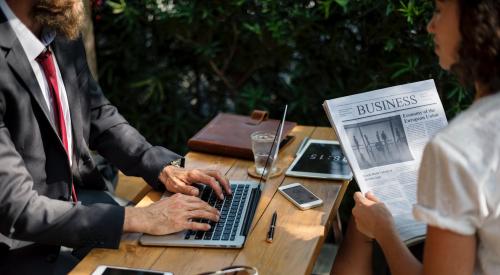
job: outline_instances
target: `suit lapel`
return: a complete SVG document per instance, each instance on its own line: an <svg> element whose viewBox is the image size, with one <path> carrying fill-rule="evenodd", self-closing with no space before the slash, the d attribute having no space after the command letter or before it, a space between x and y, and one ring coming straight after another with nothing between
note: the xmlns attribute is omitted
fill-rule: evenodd
<svg viewBox="0 0 500 275"><path fill-rule="evenodd" d="M57 134L55 125L50 115L46 102L28 59L21 44L17 38L14 32L11 28L4 15L0 9L0 45L5 51L5 59L9 66L21 80L22 83L29 92L38 106L43 111L44 117L52 127L53 131Z"/></svg>
<svg viewBox="0 0 500 275"><path fill-rule="evenodd" d="M56 38L52 46L65 87L68 100L68 104L70 107L71 120L73 135L74 148L78 156L81 146L79 137L83 136L81 117L81 110L80 101L78 95L78 80L75 68L75 64L72 62L75 58L71 49L67 47L67 42Z"/></svg>
<svg viewBox="0 0 500 275"><path fill-rule="evenodd" d="M23 86L30 94L33 99L33 109L37 106L41 109L43 114L41 119L46 121L51 126L54 136L58 139L61 149L65 150L60 138L54 121L50 114L48 107L30 63L19 40L6 19L1 9L0 10L0 46L5 52L5 59L11 69L18 78ZM74 111L72 102L69 102L70 110L73 119L73 115ZM68 101L73 97L68 96Z"/></svg>
<svg viewBox="0 0 500 275"><path fill-rule="evenodd" d="M0 8L0 47L7 49L8 49L12 48L13 42L18 39L17 38L15 34L12 30L2 10Z"/></svg>
<svg viewBox="0 0 500 275"><path fill-rule="evenodd" d="M46 118L52 123L52 120L50 118L49 111L41 90L36 78L33 72L30 64L18 39L11 50L7 56L6 60L9 65L13 71L15 71L25 84L27 89L31 94L35 100L38 105L42 108Z"/></svg>
<svg viewBox="0 0 500 275"><path fill-rule="evenodd" d="M22 46L7 20L0 8L0 46L5 52L5 58L10 67L19 77L26 90L30 93L35 103L43 112L44 119L50 124L55 135L58 136L58 132L51 116L40 87ZM74 64L70 61L75 60L70 49L66 46L66 42L61 39L56 38L53 48L61 75L66 89L72 124L74 147L78 152L81 147L79 137L83 136L82 128L80 103L77 92L77 77Z"/></svg>

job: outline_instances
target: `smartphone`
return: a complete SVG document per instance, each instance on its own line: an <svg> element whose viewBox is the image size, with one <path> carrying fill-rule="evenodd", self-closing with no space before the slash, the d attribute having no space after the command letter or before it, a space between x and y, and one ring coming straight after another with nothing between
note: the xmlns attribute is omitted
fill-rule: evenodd
<svg viewBox="0 0 500 275"><path fill-rule="evenodd" d="M173 273L169 272L156 271L143 269L139 269L113 266L99 265L96 269L92 274L93 275L173 275Z"/></svg>
<svg viewBox="0 0 500 275"><path fill-rule="evenodd" d="M323 204L323 201L306 188L300 183L292 183L278 188L278 191L283 195L295 205L302 210L304 210L319 206Z"/></svg>

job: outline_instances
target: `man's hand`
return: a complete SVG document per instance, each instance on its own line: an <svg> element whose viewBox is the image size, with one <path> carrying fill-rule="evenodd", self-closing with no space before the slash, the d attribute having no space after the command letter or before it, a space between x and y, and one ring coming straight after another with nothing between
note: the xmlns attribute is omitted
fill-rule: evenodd
<svg viewBox="0 0 500 275"><path fill-rule="evenodd" d="M378 239L378 235L394 230L394 222L391 214L383 202L380 201L373 193L369 192L364 196L361 192L357 192L354 194L355 206L352 211L356 224L358 230L365 235L370 238Z"/></svg>
<svg viewBox="0 0 500 275"><path fill-rule="evenodd" d="M197 231L199 230L206 231L210 229L210 225L206 223L193 222L192 219L201 218L211 220L217 222L220 216L218 210L212 207L205 202L196 197L180 194L176 194L172 196L156 202L147 207L141 208L135 208L129 207L125 208L125 213L124 232L136 232L147 233L153 235L163 235L177 232L188 229Z"/></svg>
<svg viewBox="0 0 500 275"><path fill-rule="evenodd" d="M222 188L228 194L232 194L228 180L222 176L220 172L213 170L205 170L197 169L189 170L169 165L164 168L160 174L159 179L165 186L168 191L176 193L181 193L194 196L198 196L199 190L191 185L194 183L199 183L208 185L213 189L220 199L224 199Z"/></svg>

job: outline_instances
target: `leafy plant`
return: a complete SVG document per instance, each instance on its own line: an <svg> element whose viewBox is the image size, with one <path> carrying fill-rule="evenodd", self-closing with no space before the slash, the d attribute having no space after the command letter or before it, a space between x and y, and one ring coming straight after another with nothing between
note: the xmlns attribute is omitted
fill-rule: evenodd
<svg viewBox="0 0 500 275"><path fill-rule="evenodd" d="M454 78L440 69L433 51L432 40L426 32L426 24L432 15L432 1L396 0L218 0L209 1L192 0L108 0L94 10L100 82L106 94L130 122L154 143L165 145L181 153L186 153L186 141L219 111L247 114L253 109L269 110L272 118L279 116L281 106L287 102L290 108L289 119L308 125L329 125L321 105L324 100L378 88L431 78L435 80L450 118L470 103L470 95Z"/></svg>

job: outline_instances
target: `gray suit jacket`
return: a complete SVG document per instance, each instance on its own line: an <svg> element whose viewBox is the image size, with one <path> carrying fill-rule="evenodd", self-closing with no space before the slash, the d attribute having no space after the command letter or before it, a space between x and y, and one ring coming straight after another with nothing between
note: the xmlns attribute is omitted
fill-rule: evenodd
<svg viewBox="0 0 500 275"><path fill-rule="evenodd" d="M90 155L90 150L96 150L126 174L142 177L155 188L162 188L157 178L162 168L180 156L164 148L151 146L118 112L105 97L88 70L83 42L58 39L52 45L66 88L71 113L74 148L72 170L62 143L51 120L41 91L20 43L0 10L0 245L15 248L19 240L49 245L62 245L71 247L88 246L117 248L121 236L124 217L124 208L103 204L96 204L89 206L70 203L70 184L72 179L79 188L104 189L104 183Z"/></svg>

